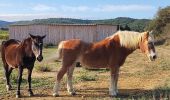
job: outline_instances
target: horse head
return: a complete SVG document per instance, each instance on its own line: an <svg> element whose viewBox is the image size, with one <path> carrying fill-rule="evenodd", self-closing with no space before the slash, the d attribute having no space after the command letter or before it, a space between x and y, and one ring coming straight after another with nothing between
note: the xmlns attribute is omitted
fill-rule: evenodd
<svg viewBox="0 0 170 100"><path fill-rule="evenodd" d="M42 52L43 46L43 40L46 36L47 35L41 36L37 36L39 35L35 36L31 34L29 34L31 38L32 42L32 50L37 60L40 62L43 60Z"/></svg>
<svg viewBox="0 0 170 100"><path fill-rule="evenodd" d="M154 38L152 34L152 30L151 32L147 31L143 33L143 37L139 45L140 50L147 55L150 61L154 61L157 57L156 52L154 45Z"/></svg>

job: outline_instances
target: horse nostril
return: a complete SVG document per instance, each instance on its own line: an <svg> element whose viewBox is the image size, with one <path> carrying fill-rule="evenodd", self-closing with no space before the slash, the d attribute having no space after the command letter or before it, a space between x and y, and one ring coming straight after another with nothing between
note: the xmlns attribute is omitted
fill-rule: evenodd
<svg viewBox="0 0 170 100"><path fill-rule="evenodd" d="M155 55L154 54L153 59L156 59L158 57Z"/></svg>
<svg viewBox="0 0 170 100"><path fill-rule="evenodd" d="M42 56L38 56L37 59L38 61L42 61L43 59L43 57Z"/></svg>

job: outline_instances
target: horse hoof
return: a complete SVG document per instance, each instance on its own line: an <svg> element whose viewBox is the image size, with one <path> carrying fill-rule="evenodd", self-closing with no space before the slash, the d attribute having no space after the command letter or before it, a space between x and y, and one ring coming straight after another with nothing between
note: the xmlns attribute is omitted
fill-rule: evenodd
<svg viewBox="0 0 170 100"><path fill-rule="evenodd" d="M10 91L12 87L11 85L7 85L6 87L7 91Z"/></svg>
<svg viewBox="0 0 170 100"><path fill-rule="evenodd" d="M30 96L30 97L35 95L32 93L28 95Z"/></svg>
<svg viewBox="0 0 170 100"><path fill-rule="evenodd" d="M11 89L7 88L7 92L10 91L10 90Z"/></svg>
<svg viewBox="0 0 170 100"><path fill-rule="evenodd" d="M55 97L59 97L59 94L55 93L53 93L54 98Z"/></svg>
<svg viewBox="0 0 170 100"><path fill-rule="evenodd" d="M118 95L115 93L111 94L108 95L111 97L116 97Z"/></svg>
<svg viewBox="0 0 170 100"><path fill-rule="evenodd" d="M113 94L115 95L108 95L111 97L116 97L118 95Z"/></svg>
<svg viewBox="0 0 170 100"><path fill-rule="evenodd" d="M72 97L73 96L77 94L74 92L71 93Z"/></svg>
<svg viewBox="0 0 170 100"><path fill-rule="evenodd" d="M16 98L20 98L20 95L16 95Z"/></svg>

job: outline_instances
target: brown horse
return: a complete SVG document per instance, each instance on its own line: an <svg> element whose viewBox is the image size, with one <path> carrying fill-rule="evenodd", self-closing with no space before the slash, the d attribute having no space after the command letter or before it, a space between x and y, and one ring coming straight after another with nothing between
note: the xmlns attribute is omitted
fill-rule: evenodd
<svg viewBox="0 0 170 100"><path fill-rule="evenodd" d="M8 92L11 88L12 88L10 82L10 75L12 71L14 68L18 68L18 84L17 89L16 98L19 98L20 96L20 86L22 79L22 77L23 69L26 68L28 69L28 79L29 87L28 92L29 90L29 96L32 96L33 94L31 87L31 76L34 65L35 60L42 61L43 59L42 53L43 43L43 38L45 38L45 34L44 36L34 36L30 34L30 37L26 39L21 42L17 40L13 39L11 39L7 41L3 41L2 43L1 50L1 54L4 67L5 74L6 80L6 87Z"/></svg>
<svg viewBox="0 0 170 100"><path fill-rule="evenodd" d="M59 96L58 92L60 87L60 82L64 74L67 72L67 88L68 92L72 95L75 95L75 91L73 89L72 83L72 79L73 71L75 66L75 62L80 62L83 66L87 66L93 68L110 68L111 74L111 81L109 93L112 96L116 96L118 92L117 85L119 73L120 66L124 64L126 57L134 51L134 50L139 49L145 54L148 56L151 61L155 60L156 58L156 53L155 51L153 37L150 36L149 32L145 32L141 33L129 31L118 31L118 32L109 37L108 37L101 41L96 43L87 43L81 40L77 39L67 40L68 41L63 41L59 44L58 51L58 58L61 59L62 65L62 66L57 75L57 79L54 87L54 91L53 96Z"/></svg>

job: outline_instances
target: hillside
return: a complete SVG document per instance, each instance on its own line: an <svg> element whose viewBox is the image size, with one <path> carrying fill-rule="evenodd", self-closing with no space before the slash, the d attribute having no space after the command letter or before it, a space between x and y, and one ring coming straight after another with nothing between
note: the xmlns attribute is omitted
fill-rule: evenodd
<svg viewBox="0 0 170 100"><path fill-rule="evenodd" d="M0 27L7 28L9 25L15 23L13 22L9 22L0 20Z"/></svg>
<svg viewBox="0 0 170 100"><path fill-rule="evenodd" d="M147 24L148 24L150 20L148 19L136 19L125 17L117 17L119 18L111 19L95 20L84 20L80 19L64 18L55 18L41 19L37 19L30 21L19 21L13 24L15 25L36 24L106 24L121 25L123 29L124 28L127 26L131 29L129 30L138 31L144 31L145 26L147 26Z"/></svg>
<svg viewBox="0 0 170 100"><path fill-rule="evenodd" d="M95 20L84 20L80 19L64 18L56 18L40 19L35 19L31 21L22 21L12 22L0 21L0 27L8 27L8 25L20 25L37 24L106 24L121 25L121 29L126 29L128 26L128 30L139 31L144 31L144 29L148 24L151 21L148 19L136 19L125 17L117 17L119 18L111 19Z"/></svg>

